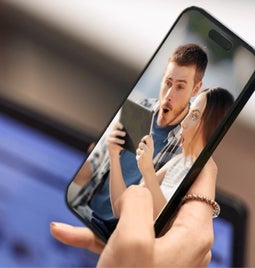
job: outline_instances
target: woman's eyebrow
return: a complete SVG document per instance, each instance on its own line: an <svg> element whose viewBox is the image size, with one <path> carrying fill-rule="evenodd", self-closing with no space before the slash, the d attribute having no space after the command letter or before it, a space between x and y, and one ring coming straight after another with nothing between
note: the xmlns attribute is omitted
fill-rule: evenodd
<svg viewBox="0 0 255 268"><path fill-rule="evenodd" d="M191 112L198 112L200 114L201 113L199 109L191 109Z"/></svg>

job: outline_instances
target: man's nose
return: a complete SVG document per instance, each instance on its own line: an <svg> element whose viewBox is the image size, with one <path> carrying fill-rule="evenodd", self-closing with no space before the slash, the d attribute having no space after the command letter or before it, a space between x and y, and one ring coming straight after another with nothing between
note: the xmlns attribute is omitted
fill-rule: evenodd
<svg viewBox="0 0 255 268"><path fill-rule="evenodd" d="M167 92L165 97L167 100L167 101L171 102L173 98L173 87L170 87Z"/></svg>

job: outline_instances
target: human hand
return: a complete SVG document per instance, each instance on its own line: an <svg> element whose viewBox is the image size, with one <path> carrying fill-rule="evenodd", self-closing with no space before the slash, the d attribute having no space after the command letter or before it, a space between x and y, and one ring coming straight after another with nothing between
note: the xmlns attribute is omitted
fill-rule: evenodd
<svg viewBox="0 0 255 268"><path fill-rule="evenodd" d="M114 126L107 140L107 146L110 157L119 156L120 153L123 149L123 147L122 147L125 142L126 141L122 138L125 137L126 133L127 132L123 131L123 125L119 122L117 122Z"/></svg>
<svg viewBox="0 0 255 268"><path fill-rule="evenodd" d="M62 243L67 245L86 249L99 254L104 250L105 244L92 230L86 227L78 227L63 223L59 222L51 222L50 227L50 231L52 236L56 239Z"/></svg>
<svg viewBox="0 0 255 268"><path fill-rule="evenodd" d="M146 135L146 136L142 138L141 142L140 142L136 151L136 157L138 166L143 176L147 172L151 172L149 171L154 170L153 165L153 159L154 145L152 137L150 135Z"/></svg>
<svg viewBox="0 0 255 268"><path fill-rule="evenodd" d="M155 238L154 234L153 209L153 205L151 193L147 188L138 186L132 186L127 189L117 202L117 212L120 218L119 222L116 228L105 247L103 243L91 231L86 228L74 227L64 224L55 223L51 225L51 232L54 237L64 243L69 245L86 248L98 253L102 251L97 267L120 267L127 266L131 267L135 266L150 267L204 267L209 264L211 256L211 248L213 241L212 211L210 206L202 202L196 201L188 202L181 206L176 217L171 225L170 229L160 238ZM217 168L212 159L206 165L190 189L189 193L195 193L204 195L214 199Z"/></svg>

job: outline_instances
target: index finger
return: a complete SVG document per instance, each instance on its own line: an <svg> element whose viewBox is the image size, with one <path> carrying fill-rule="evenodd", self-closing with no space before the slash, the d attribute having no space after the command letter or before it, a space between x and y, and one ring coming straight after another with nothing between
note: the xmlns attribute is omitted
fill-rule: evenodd
<svg viewBox="0 0 255 268"><path fill-rule="evenodd" d="M132 232L132 235L139 237L146 233L154 237L153 224L154 224L153 217L153 202L151 194L148 189L141 186L135 186L133 185L128 188L123 194L117 202L117 213L119 216L119 222L117 228L125 230L125 234L128 235L128 233Z"/></svg>
<svg viewBox="0 0 255 268"><path fill-rule="evenodd" d="M115 253L120 255L125 253L125 258L130 266L130 261L134 260L134 265L139 265L146 266L146 264L151 265L151 258L153 257L154 239L155 241L153 214L153 203L151 194L147 188L140 186L130 186L123 194L116 203L117 207L117 212L120 218L118 224L109 241Z"/></svg>

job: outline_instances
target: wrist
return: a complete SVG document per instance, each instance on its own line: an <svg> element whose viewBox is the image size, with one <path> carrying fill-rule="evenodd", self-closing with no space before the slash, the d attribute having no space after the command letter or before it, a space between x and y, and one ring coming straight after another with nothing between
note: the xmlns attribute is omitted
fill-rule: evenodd
<svg viewBox="0 0 255 268"><path fill-rule="evenodd" d="M141 171L142 174L145 178L145 176L149 176L153 174L155 174L155 170L153 164L147 166L142 170Z"/></svg>
<svg viewBox="0 0 255 268"><path fill-rule="evenodd" d="M119 159L120 155L120 153L115 151L113 152L109 152L109 155L110 161L115 161Z"/></svg>

